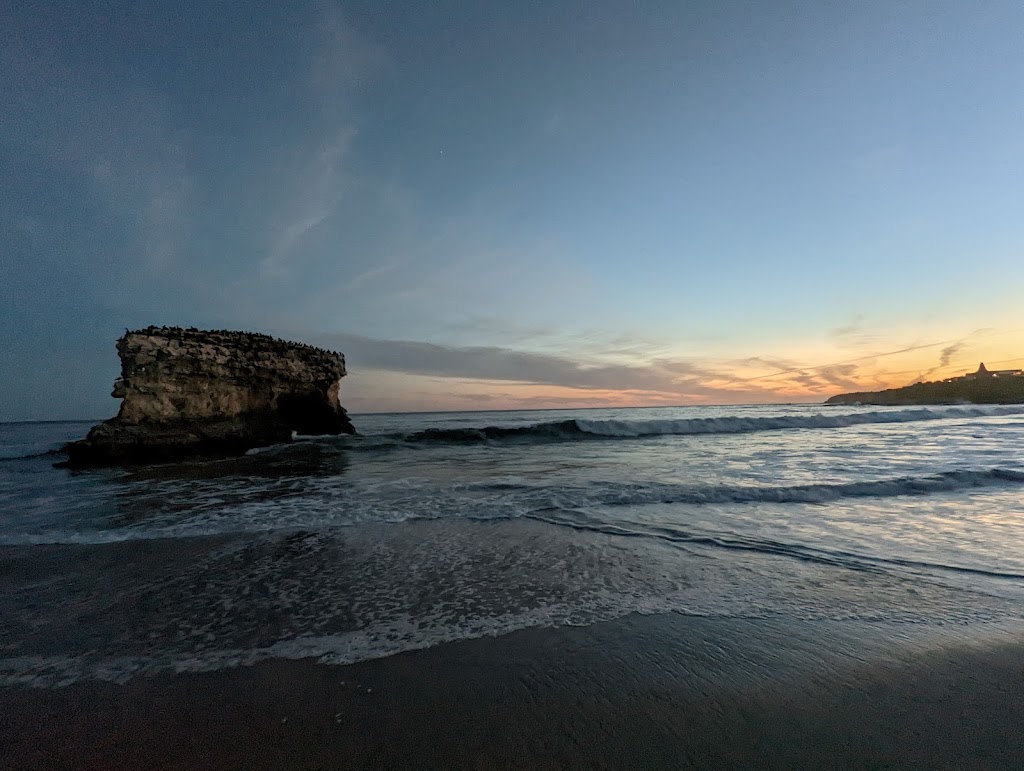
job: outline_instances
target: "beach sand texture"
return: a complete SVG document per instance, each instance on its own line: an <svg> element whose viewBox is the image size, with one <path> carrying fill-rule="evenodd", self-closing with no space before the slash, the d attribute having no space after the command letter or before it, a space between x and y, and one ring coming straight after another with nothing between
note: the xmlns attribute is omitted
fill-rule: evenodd
<svg viewBox="0 0 1024 771"><path fill-rule="evenodd" d="M512 768L863 768L868 767L1019 768L1024 758L1024 659L1014 635L1004 632L980 643L882 645L863 625L781 623L697 618L674 615L630 617L585 628L523 630L500 638L465 641L347 666L278 660L214 672L136 678L123 685L90 682L59 689L4 689L0 694L0 757L9 769L149 769Z"/></svg>

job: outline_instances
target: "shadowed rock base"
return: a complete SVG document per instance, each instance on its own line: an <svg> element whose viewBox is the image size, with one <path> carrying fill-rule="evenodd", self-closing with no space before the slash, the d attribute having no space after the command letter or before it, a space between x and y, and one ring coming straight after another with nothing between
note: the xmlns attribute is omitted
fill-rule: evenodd
<svg viewBox="0 0 1024 771"><path fill-rule="evenodd" d="M248 415L226 420L217 419L206 421L181 421L157 424L119 425L116 420L102 423L93 428L85 440L71 443L65 447L69 458L62 466L77 468L169 462L191 457L216 457L243 454L251 448L291 441L291 428L268 413L263 415Z"/></svg>

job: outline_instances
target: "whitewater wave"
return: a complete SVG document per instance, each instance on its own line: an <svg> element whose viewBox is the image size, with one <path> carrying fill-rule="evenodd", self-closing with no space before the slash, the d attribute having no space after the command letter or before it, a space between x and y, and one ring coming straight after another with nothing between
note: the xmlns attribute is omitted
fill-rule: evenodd
<svg viewBox="0 0 1024 771"><path fill-rule="evenodd" d="M56 687L95 678L118 682L162 672L215 670L275 658L321 657L326 663L345 664L476 637L495 636L524 628L587 625L635 612L674 613L731 618L769 618L940 624L945 627L1019 616L1020 581L975 582L966 594L955 574L939 574L938 567L994 575L990 569L1020 570L1020 564L934 554L943 565L900 566L901 557L932 559L901 546L801 543L784 534L737 533L691 520L679 522L629 522L601 513L537 512L520 523L449 523L398 529L386 527L259 536L188 544L151 544L106 552L60 549L17 555L4 577L11 590L3 621L18 646L0 654L0 685ZM52 637L66 623L85 624L83 634ZM58 568L68 558L76 568L66 575ZM271 635L266 632L265 619L275 621Z"/></svg>
<svg viewBox="0 0 1024 771"><path fill-rule="evenodd" d="M601 420L573 419L513 427L490 426L477 428L429 429L395 437L411 443L443 443L456 444L490 442L544 442L589 439L615 439L670 435L734 434L793 429L831 429L870 424L886 424L1024 414L1024 407L969 407L965 408L933 409L926 408L839 414L789 415L774 417L751 417L733 416L660 420Z"/></svg>
<svg viewBox="0 0 1024 771"><path fill-rule="evenodd" d="M529 518L549 524L580 530L624 537L651 538L674 543L750 552L787 557L803 561L860 571L886 573L888 567L900 567L913 569L938 570L1016 580L1024 579L1023 573L892 557L881 557L846 551L810 547L805 545L775 541L770 539L696 533L669 526L649 526L636 523L609 523L594 519L581 512L561 510L550 512L531 514Z"/></svg>
<svg viewBox="0 0 1024 771"><path fill-rule="evenodd" d="M922 496L1024 484L1024 471L1001 468L958 470L929 475L843 483L776 486L598 482L575 486L541 486L504 482L480 483L437 488L416 488L403 495L345 494L327 486L320 495L313 489L298 497L273 500L241 501L237 504L203 509L186 521L96 530L27 532L0 534L0 545L12 546L62 543L95 544L131 540L202 537L301 530L326 530L372 524L391 524L419 520L455 520L494 521L561 516L567 512L578 519L584 516L608 523L611 515L601 518L600 509L634 506L671 505L823 504L848 499Z"/></svg>
<svg viewBox="0 0 1024 771"><path fill-rule="evenodd" d="M882 498L936 494L980 488L1001 487L1011 484L1024 484L1024 472L1009 469L995 468L986 470L956 470L931 475L834 484L811 484L772 487L752 485L693 486L665 483L626 484L620 483L601 483L592 485L590 489L556 491L553 497L564 502L568 507L593 505L612 506L630 506L656 504L690 504L694 505L752 503L826 503L848 498Z"/></svg>

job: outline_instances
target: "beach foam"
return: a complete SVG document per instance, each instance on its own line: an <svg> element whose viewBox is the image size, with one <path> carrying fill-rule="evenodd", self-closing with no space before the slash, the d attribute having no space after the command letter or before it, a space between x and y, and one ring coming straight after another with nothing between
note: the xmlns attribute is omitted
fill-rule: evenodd
<svg viewBox="0 0 1024 771"><path fill-rule="evenodd" d="M659 420L589 420L580 418L511 427L496 426L442 429L431 429L393 437L419 443L536 442L564 441L591 438L616 439L634 439L639 437L732 434L793 429L834 429L873 424L887 424L1002 416L1024 414L1024 407L980 407L928 408L836 414L788 415L773 417L732 416Z"/></svg>

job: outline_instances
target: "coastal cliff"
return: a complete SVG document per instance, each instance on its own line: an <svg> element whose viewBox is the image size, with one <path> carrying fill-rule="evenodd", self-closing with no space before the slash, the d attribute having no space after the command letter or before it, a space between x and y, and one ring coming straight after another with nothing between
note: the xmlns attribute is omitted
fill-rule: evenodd
<svg viewBox="0 0 1024 771"><path fill-rule="evenodd" d="M853 404L898 406L954 404L961 403L986 404L1013 404L1024 403L1024 376L1015 374L1002 377L975 377L967 376L944 381L916 383L905 387L872 392L847 393L834 396L826 400L825 404Z"/></svg>
<svg viewBox="0 0 1024 771"><path fill-rule="evenodd" d="M194 455L236 454L254 447L290 440L293 431L303 434L355 433L353 427L339 401L340 379L346 375L344 354L252 333L153 326L127 333L116 343L121 362L121 376L115 383L112 395L123 400L117 416L94 427L84 440L67 445L68 466L117 465L171 460Z"/></svg>

